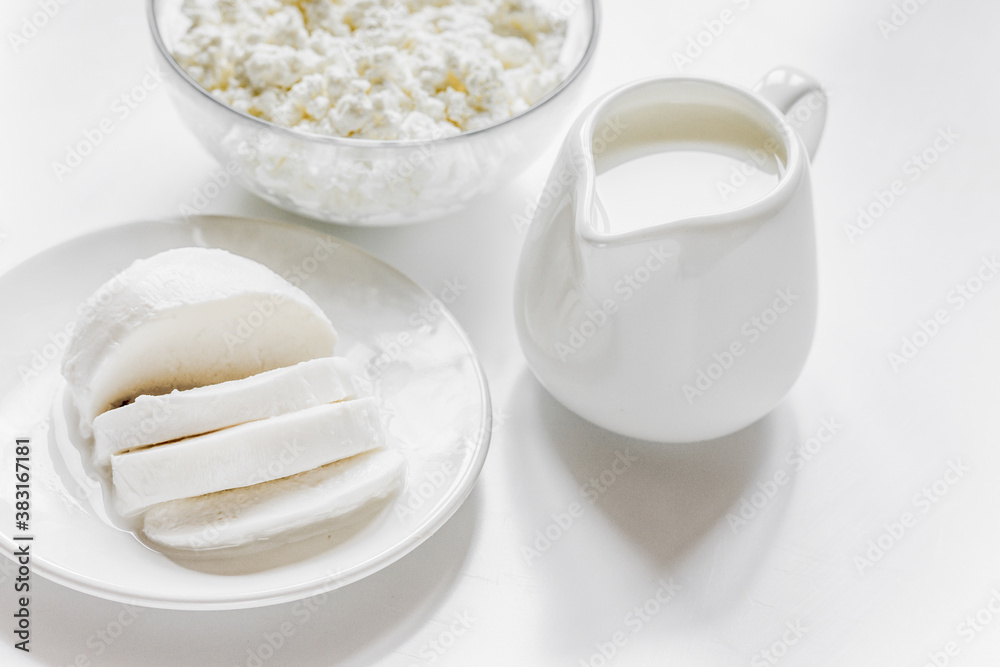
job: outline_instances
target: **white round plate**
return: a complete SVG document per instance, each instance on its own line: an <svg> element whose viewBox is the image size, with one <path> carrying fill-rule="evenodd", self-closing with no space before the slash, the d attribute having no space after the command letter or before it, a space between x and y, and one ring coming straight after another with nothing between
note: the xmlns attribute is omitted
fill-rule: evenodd
<svg viewBox="0 0 1000 667"><path fill-rule="evenodd" d="M440 528L468 496L485 460L491 429L490 399L484 375L466 336L441 303L397 271L344 241L308 228L240 218L206 216L180 220L127 224L77 238L43 252L0 277L0 356L0 550L11 556L20 544L30 543L31 572L86 593L132 604L173 609L233 609L279 603L325 592L363 578L402 557ZM336 354L356 359L364 369L364 380L379 401L388 446L399 449L407 459L406 483L402 491L346 528L257 554L221 559L182 560L155 551L107 518L105 491L66 428L59 368L69 329L82 302L101 284L137 259L182 246L217 247L257 260L297 284L323 308L340 334ZM27 531L15 528L15 439L30 438L30 517ZM33 536L29 543L12 539Z"/></svg>

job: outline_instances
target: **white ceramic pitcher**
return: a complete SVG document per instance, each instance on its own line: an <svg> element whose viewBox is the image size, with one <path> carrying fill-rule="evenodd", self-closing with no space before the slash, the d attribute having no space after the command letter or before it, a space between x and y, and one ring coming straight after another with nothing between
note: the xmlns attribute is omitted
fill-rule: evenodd
<svg viewBox="0 0 1000 667"><path fill-rule="evenodd" d="M751 424L773 409L794 384L809 354L816 320L817 277L813 211L808 161L818 145L826 114L826 97L811 77L784 67L767 75L753 91L702 78L663 77L625 85L595 101L572 126L550 177L522 250L515 290L515 318L522 349L534 373L555 398L582 417L620 434L656 441L697 441L723 436ZM608 220L597 194L596 176L618 164L683 143L691 146L730 141L741 146L765 145L785 167L772 191L744 207L622 231Z"/></svg>

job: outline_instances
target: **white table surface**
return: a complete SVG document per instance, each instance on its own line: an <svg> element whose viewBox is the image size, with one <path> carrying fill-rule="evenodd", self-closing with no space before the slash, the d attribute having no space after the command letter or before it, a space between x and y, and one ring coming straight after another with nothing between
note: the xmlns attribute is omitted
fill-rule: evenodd
<svg viewBox="0 0 1000 667"><path fill-rule="evenodd" d="M541 190L556 144L532 168L473 210L418 227L380 230L335 227L333 232L383 258L435 293L452 279L469 286L451 308L473 340L489 379L498 422L485 468L471 497L448 524L413 553L379 573L318 600L230 612L128 611L122 606L34 578L31 654L12 649L12 580L0 582L0 665L253 665L252 652L269 656L264 665L913 665L1000 665L1000 612L1000 563L1000 409L1000 280L993 280L961 309L947 295L1000 251L999 3L926 1L902 28L884 37L877 22L890 19L894 2L761 0L700 2L606 1L599 49L581 102L630 79L679 72L672 55L726 7L738 18L686 71L749 85L775 65L792 64L816 76L829 90L831 111L813 172L820 262L821 306L814 350L799 382L775 412L731 438L693 445L661 445L627 440L594 427L563 408L533 379L516 342L511 316L513 275L522 238L510 218ZM51 165L142 78L153 57L142 4L134 0L70 1L16 53L8 35L39 7L36 0L3 3L0 270L76 235L130 221L174 216L217 166L178 119L164 89L155 90L80 167L59 182ZM894 370L886 356L942 307L950 320L910 363ZM844 227L897 178L908 187L883 217L852 243ZM301 221L231 186L206 211ZM734 530L727 518L780 470L790 477L755 515ZM584 513L536 559L525 558L525 548L576 501ZM958 138L917 181L911 180L905 164L949 128ZM638 458L592 503L582 493L589 480L610 468L618 452ZM837 434L800 467L788 461L826 420L835 420ZM860 561L880 537L889 550L869 566ZM898 539L883 536L908 512L914 519ZM948 475L954 483L940 482L933 504L918 495ZM110 644L100 636L128 622ZM264 647L270 638L282 646L272 656Z"/></svg>

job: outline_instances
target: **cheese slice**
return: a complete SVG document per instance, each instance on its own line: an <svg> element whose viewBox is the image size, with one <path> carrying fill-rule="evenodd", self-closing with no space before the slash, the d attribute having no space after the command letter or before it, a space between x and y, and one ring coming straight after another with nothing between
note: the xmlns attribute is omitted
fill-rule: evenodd
<svg viewBox="0 0 1000 667"><path fill-rule="evenodd" d="M394 450L379 449L286 478L202 496L161 503L150 508L144 516L143 532L150 541L159 546L182 550L201 550L237 547L290 534L307 532L310 527L341 516L392 493L402 486L405 468L403 456Z"/></svg>
<svg viewBox="0 0 1000 667"><path fill-rule="evenodd" d="M352 386L353 367L346 358L324 357L254 375L247 378L156 396L141 395L133 403L99 414L94 421L94 461L97 466L108 466L112 455L147 445L166 442L354 397Z"/></svg>
<svg viewBox="0 0 1000 667"><path fill-rule="evenodd" d="M61 368L80 416L80 430L89 437L95 416L132 400L141 394L154 395L237 379L314 358L332 356L337 332L321 309L303 292L266 267L254 261L219 249L177 248L137 261L99 288L82 307Z"/></svg>
<svg viewBox="0 0 1000 667"><path fill-rule="evenodd" d="M384 439L374 398L360 399L318 406L177 441L111 456L112 481L116 506L122 516L132 515L156 503L201 495L286 477L381 446Z"/></svg>

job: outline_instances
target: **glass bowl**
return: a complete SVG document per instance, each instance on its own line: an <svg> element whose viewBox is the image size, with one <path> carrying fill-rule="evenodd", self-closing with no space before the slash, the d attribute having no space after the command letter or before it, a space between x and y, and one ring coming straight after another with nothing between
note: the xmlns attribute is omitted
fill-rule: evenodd
<svg viewBox="0 0 1000 667"><path fill-rule="evenodd" d="M369 226L416 223L459 210L473 198L492 191L515 177L553 141L559 138L576 111L573 104L582 86L580 80L595 50L599 25L599 0L538 0L542 6L567 18L567 36L560 59L568 73L561 83L530 108L490 127L434 140L375 140L327 136L286 128L234 109L202 88L173 58L171 47L187 28L188 21L181 12L182 0L148 0L148 16L158 60L179 114L201 143L238 182L270 203L306 217L343 224Z"/></svg>

